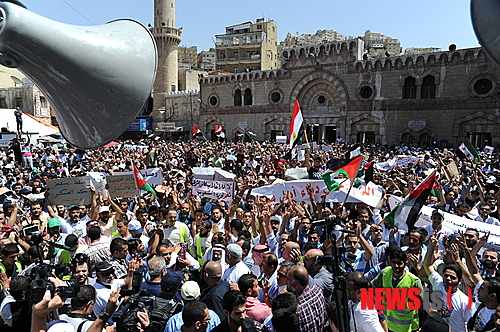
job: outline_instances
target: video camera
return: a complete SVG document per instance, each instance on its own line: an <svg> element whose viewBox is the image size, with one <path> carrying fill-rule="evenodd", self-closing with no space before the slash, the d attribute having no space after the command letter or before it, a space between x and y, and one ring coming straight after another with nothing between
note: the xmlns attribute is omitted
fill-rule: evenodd
<svg viewBox="0 0 500 332"><path fill-rule="evenodd" d="M120 306L119 310L115 311L112 316L112 320L117 323L116 332L134 332L138 331L138 321L137 313L146 309L148 314L157 306L156 299L153 297L145 296L145 291L141 291L131 296Z"/></svg>

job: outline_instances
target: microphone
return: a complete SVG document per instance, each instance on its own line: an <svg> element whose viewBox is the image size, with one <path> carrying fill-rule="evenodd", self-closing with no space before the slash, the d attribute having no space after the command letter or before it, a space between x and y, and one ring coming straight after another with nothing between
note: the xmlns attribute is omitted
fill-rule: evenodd
<svg viewBox="0 0 500 332"><path fill-rule="evenodd" d="M71 248L67 246L51 241L47 241L48 244L53 246L54 247L65 250L70 251L71 251Z"/></svg>

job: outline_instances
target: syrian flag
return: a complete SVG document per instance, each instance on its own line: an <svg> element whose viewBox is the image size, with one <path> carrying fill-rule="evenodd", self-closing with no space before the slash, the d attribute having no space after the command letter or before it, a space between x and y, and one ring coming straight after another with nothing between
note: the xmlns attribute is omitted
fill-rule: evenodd
<svg viewBox="0 0 500 332"><path fill-rule="evenodd" d="M435 189L436 181L436 170L434 170L428 177L397 205L385 216L384 220L388 222L392 227L397 226L401 230L407 231L413 229L418 218L421 209L432 190Z"/></svg>
<svg viewBox="0 0 500 332"><path fill-rule="evenodd" d="M304 131L302 114L298 100L296 100L294 106L294 108L290 125L289 147L292 149L298 144L302 136Z"/></svg>
<svg viewBox="0 0 500 332"><path fill-rule="evenodd" d="M153 197L156 199L157 197L156 193L150 185L144 178L137 168L135 164L133 164L133 171L136 184L137 188L152 193Z"/></svg>
<svg viewBox="0 0 500 332"><path fill-rule="evenodd" d="M459 150L465 155L467 159L469 159L473 160L475 156L478 160L479 161L481 161L481 157L468 138L465 138L465 139L461 145L459 146Z"/></svg>
<svg viewBox="0 0 500 332"><path fill-rule="evenodd" d="M217 125L215 131L215 135L220 138L225 138L225 131L224 126Z"/></svg>
<svg viewBox="0 0 500 332"><path fill-rule="evenodd" d="M200 129L199 129L195 123L193 123L193 127L192 134L193 137L199 134L202 134Z"/></svg>

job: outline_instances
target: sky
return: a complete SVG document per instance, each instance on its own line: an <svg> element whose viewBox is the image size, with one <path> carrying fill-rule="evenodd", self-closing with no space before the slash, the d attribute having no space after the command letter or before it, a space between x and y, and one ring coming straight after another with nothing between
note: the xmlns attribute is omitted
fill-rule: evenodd
<svg viewBox="0 0 500 332"><path fill-rule="evenodd" d="M317 0L312 2L296 0L283 1L255 0L251 1L231 0L177 0L176 5L177 9L176 18L178 27L183 29L181 46L197 46L199 51L214 47L214 35L225 33L225 27L243 22L252 21L262 17L275 20L278 27L278 41L282 41L288 33L314 33L318 30L335 30L345 36L362 36L367 29L399 40L403 48L414 47L437 47L447 51L449 44L455 43L458 49L479 46L470 19L470 0ZM153 22L154 0L20 0L33 12L56 21L76 25L100 25L117 18L132 18L146 25Z"/></svg>

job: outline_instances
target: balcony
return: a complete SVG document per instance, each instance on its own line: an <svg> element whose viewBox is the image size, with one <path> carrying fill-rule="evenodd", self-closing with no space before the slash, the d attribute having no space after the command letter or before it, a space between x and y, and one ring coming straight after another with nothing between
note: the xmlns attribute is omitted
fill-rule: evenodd
<svg viewBox="0 0 500 332"><path fill-rule="evenodd" d="M217 61L218 64L223 63L239 62L252 61L260 61L260 55L251 55L253 56L245 57L238 57L222 58L218 58Z"/></svg>
<svg viewBox="0 0 500 332"><path fill-rule="evenodd" d="M256 32L252 33L236 34L232 34L216 35L216 47L220 48L221 47L241 46L246 45L257 45L264 41L267 41L267 36L265 32Z"/></svg>

